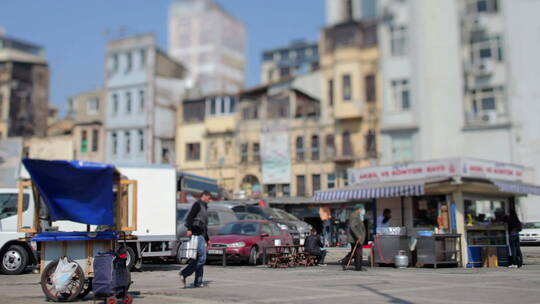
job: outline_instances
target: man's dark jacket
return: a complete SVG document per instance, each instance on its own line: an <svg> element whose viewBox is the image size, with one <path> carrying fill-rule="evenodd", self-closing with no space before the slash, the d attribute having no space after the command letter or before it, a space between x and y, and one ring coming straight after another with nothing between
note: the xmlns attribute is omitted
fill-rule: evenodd
<svg viewBox="0 0 540 304"><path fill-rule="evenodd" d="M193 204L193 205L186 219L185 225L188 230L192 231L193 235L203 235L207 243L209 239L208 234L208 215L207 208L208 208L207 204L199 200Z"/></svg>
<svg viewBox="0 0 540 304"><path fill-rule="evenodd" d="M323 245L321 239L319 235L310 235L306 237L304 247L306 252L307 252L313 255L320 255L321 253L321 247L323 247Z"/></svg>

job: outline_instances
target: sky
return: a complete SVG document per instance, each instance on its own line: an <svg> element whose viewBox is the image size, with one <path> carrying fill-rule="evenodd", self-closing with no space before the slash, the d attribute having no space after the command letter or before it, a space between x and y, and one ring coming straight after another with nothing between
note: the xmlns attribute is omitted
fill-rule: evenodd
<svg viewBox="0 0 540 304"><path fill-rule="evenodd" d="M107 41L118 37L123 29L126 35L145 33L154 33L161 48L167 51L168 17L168 9L172 0L10 0L0 0L0 27L8 36L44 46L50 69L50 102L65 112L68 98L79 93L95 89L103 85L105 45ZM290 44L291 40L304 39L317 42L320 30L324 24L324 0L217 0L227 11L245 24L247 29L247 86L258 85L260 78L260 63L263 50Z"/></svg>

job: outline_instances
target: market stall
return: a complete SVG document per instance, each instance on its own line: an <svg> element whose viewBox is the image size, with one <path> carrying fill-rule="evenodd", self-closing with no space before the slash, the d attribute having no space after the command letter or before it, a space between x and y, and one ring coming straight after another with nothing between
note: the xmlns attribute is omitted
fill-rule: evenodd
<svg viewBox="0 0 540 304"><path fill-rule="evenodd" d="M28 233L33 241L39 244L40 257L41 287L46 297L52 301L72 301L85 296L92 290L95 296L103 297L109 303L131 303L132 299L127 291L130 283L129 274L126 265L126 254L117 241L124 232L136 230L137 220L135 211L137 208L136 181L123 179L113 166L104 164L74 161L51 161L32 159L23 159L23 163L30 176L30 180L21 182L19 186L18 213L18 231ZM26 188L31 188L35 202L32 220L25 222L22 194ZM67 222L81 223L86 225L86 231L63 231L62 225Z"/></svg>
<svg viewBox="0 0 540 304"><path fill-rule="evenodd" d="M350 201L371 200L373 215L370 220L375 227L375 262L393 264L393 258L400 250L404 250L408 256L409 264L415 266L448 264L461 265L465 267L504 265L508 263L509 248L504 217L510 209L518 208L516 202L521 195L540 195L540 187L525 182L527 173L525 168L520 166L470 158L456 158L386 166L348 169L349 187L317 192L314 198L317 202L333 201L337 199ZM384 226L397 229L379 229L377 222L385 209L389 210L391 217Z"/></svg>

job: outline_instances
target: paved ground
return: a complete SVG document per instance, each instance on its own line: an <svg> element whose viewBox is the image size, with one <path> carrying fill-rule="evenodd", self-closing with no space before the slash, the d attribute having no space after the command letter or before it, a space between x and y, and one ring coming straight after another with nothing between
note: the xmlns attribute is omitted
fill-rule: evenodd
<svg viewBox="0 0 540 304"><path fill-rule="evenodd" d="M177 265L145 265L145 271L133 274L134 285L132 289L141 292L134 303L325 303L395 303L406 304L437 303L466 303L470 304L491 303L540 303L540 247L525 247L526 265L523 269L498 268L494 269L413 269L373 268L366 272L342 271L338 265L330 265L326 267L317 267L286 269L269 269L264 267L233 266L224 268L220 266L207 266L205 269L209 287L196 289L190 288L186 289L180 288ZM39 275L30 273L18 276L0 276L0 303L44 303L45 299L38 284ZM330 256L330 260L336 260L343 252L335 251ZM78 303L91 303L91 301L82 301Z"/></svg>

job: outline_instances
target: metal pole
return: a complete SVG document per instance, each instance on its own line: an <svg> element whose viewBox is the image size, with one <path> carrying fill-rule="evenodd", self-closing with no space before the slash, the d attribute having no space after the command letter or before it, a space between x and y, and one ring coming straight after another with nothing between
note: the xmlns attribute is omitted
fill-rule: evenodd
<svg viewBox="0 0 540 304"><path fill-rule="evenodd" d="M222 251L222 266L225 267L226 267L226 248L223 248Z"/></svg>
<svg viewBox="0 0 540 304"><path fill-rule="evenodd" d="M263 259L262 264L265 265L267 264L267 253L266 249L268 248L264 247L263 248Z"/></svg>

